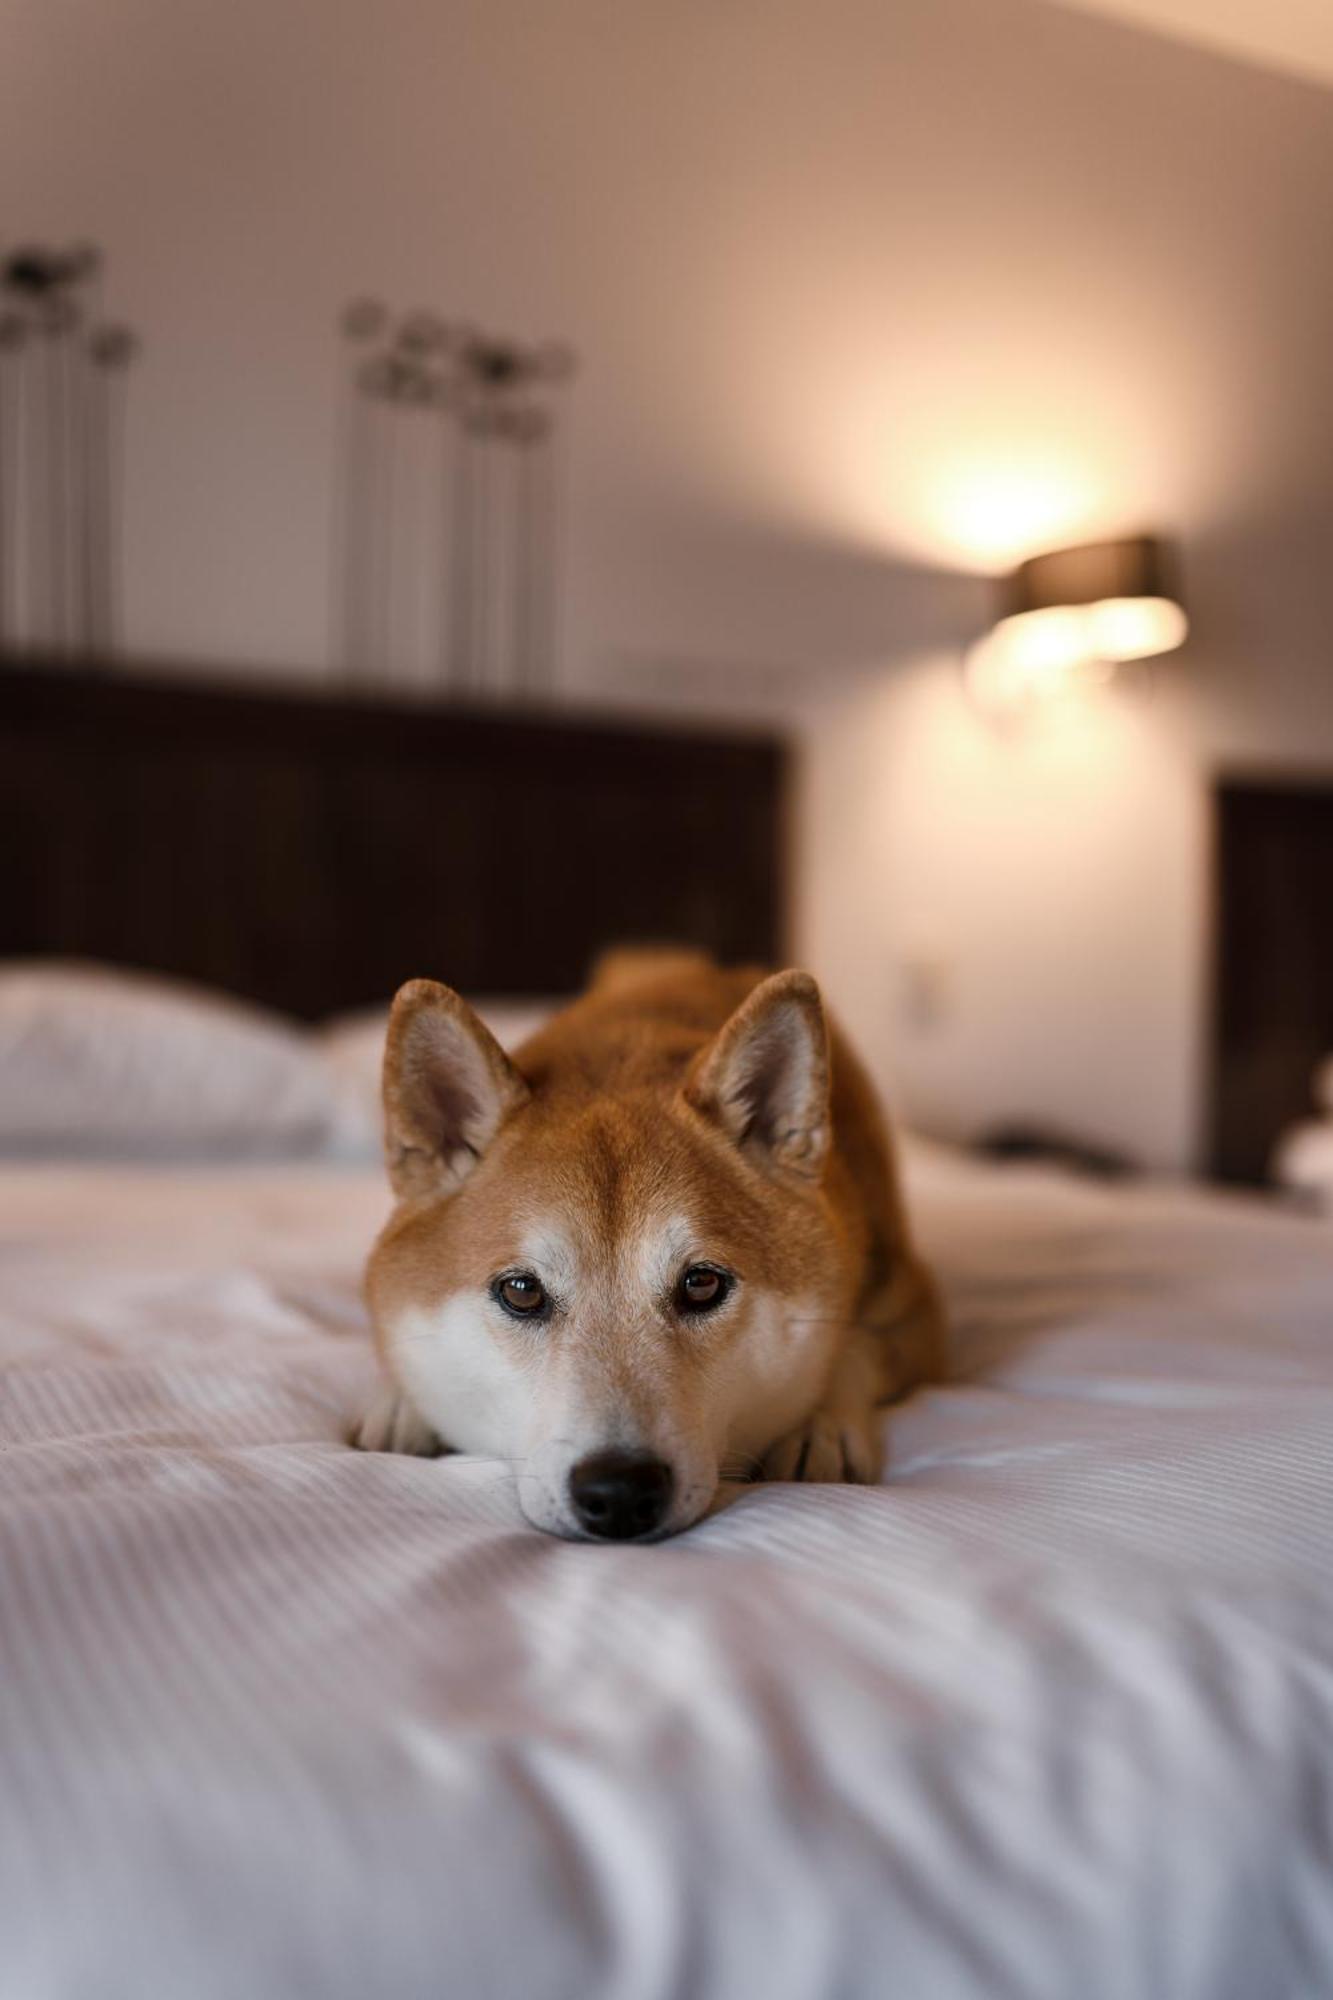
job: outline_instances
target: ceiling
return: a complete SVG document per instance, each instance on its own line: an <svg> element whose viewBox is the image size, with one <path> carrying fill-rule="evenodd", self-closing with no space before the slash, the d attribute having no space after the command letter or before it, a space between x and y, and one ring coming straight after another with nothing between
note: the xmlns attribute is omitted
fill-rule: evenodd
<svg viewBox="0 0 1333 2000"><path fill-rule="evenodd" d="M1054 0L1054 4L1111 17L1201 45L1243 60L1333 86L1333 4L1328 0Z"/></svg>

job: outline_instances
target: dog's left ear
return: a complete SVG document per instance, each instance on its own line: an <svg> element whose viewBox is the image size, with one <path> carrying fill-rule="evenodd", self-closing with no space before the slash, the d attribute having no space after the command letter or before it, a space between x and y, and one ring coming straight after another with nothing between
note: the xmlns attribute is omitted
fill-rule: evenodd
<svg viewBox="0 0 1333 2000"><path fill-rule="evenodd" d="M696 1059L683 1091L688 1102L716 1122L760 1164L815 1181L821 1176L831 1141L829 1042L819 987L810 975L796 970L775 974L756 987Z"/></svg>

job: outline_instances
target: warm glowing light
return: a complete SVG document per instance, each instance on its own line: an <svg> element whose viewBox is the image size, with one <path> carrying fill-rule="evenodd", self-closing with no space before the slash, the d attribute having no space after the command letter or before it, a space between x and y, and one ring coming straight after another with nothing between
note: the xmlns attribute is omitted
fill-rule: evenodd
<svg viewBox="0 0 1333 2000"><path fill-rule="evenodd" d="M1189 627L1183 608L1166 598L1106 599L1089 605L1045 607L1005 618L995 628L988 645L991 652L1008 663L1009 672L1029 680L1049 682L1085 666L1135 660L1171 651L1183 643Z"/></svg>
<svg viewBox="0 0 1333 2000"><path fill-rule="evenodd" d="M1153 656L1178 648L1186 638L1189 624L1181 605L1162 597L1109 598L1085 607L1089 655L1104 661L1125 661Z"/></svg>
<svg viewBox="0 0 1333 2000"><path fill-rule="evenodd" d="M1112 680L1116 664L1171 650L1185 640L1188 622L1181 607L1166 599L1108 599L1092 605L1048 607L1003 619L988 636L972 648L965 663L965 683L978 707L997 717L1014 719Z"/></svg>
<svg viewBox="0 0 1333 2000"><path fill-rule="evenodd" d="M1023 717L1077 691L1084 682L1094 677L1086 646L1086 624L1081 607L1038 610L1008 619L969 651L965 664L965 681L969 694L980 709L1001 720Z"/></svg>
<svg viewBox="0 0 1333 2000"><path fill-rule="evenodd" d="M1040 677L1058 676L1090 657L1089 630L1086 607L1059 606L1038 609L1006 618L995 627L993 642L995 649L1023 672Z"/></svg>
<svg viewBox="0 0 1333 2000"><path fill-rule="evenodd" d="M1012 459L1000 465L946 464L936 472L924 503L942 541L967 562L986 569L1005 568L1029 549L1068 539L1081 525L1094 519L1103 496L1082 468L1052 456L1041 461Z"/></svg>

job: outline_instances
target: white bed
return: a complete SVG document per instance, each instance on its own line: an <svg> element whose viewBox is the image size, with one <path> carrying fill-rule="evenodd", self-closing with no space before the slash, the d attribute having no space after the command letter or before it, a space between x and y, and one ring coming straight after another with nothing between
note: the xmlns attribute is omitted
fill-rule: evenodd
<svg viewBox="0 0 1333 2000"><path fill-rule="evenodd" d="M912 1155L913 1196L956 1314L960 1379L889 1417L891 1469L883 1489L752 1487L679 1542L652 1548L565 1545L530 1531L495 1464L359 1456L341 1438L371 1369L357 1287L361 1258L386 1203L378 1174L331 1167L135 1168L56 1165L0 1169L0 1992L6 2000L484 2000L1029 1999L1280 2000L1333 1992L1333 1231L1241 1204L1152 1188L1114 1192L1035 1170L992 1170L921 1150Z"/></svg>

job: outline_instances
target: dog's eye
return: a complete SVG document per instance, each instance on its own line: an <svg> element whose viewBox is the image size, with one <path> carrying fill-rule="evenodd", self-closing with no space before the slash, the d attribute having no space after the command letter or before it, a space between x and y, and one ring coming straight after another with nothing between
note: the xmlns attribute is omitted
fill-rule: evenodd
<svg viewBox="0 0 1333 2000"><path fill-rule="evenodd" d="M547 1295L537 1278L529 1273L512 1273L497 1280L492 1288L493 1294L506 1311L517 1317L530 1318L540 1314L548 1303Z"/></svg>
<svg viewBox="0 0 1333 2000"><path fill-rule="evenodd" d="M690 1266L683 1274L677 1287L675 1303L678 1311L688 1314L707 1312L720 1304L730 1288L730 1281L724 1273L711 1266L700 1264Z"/></svg>

